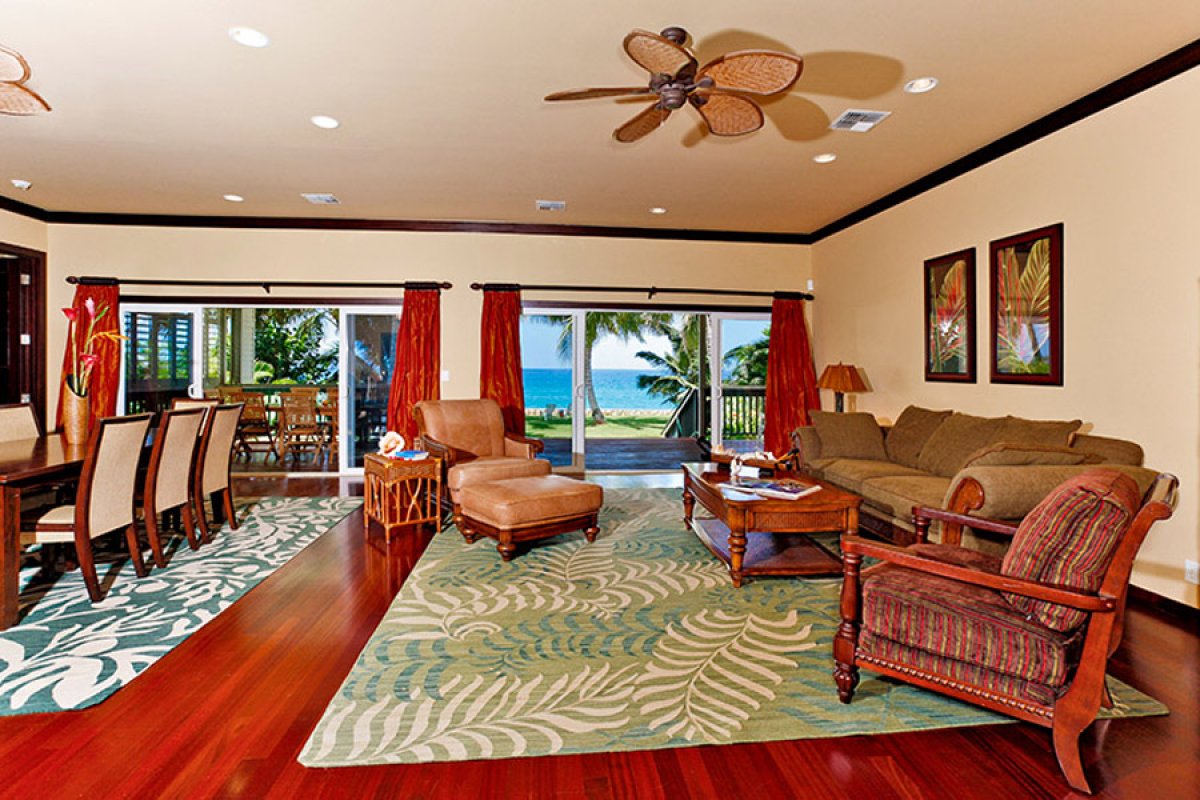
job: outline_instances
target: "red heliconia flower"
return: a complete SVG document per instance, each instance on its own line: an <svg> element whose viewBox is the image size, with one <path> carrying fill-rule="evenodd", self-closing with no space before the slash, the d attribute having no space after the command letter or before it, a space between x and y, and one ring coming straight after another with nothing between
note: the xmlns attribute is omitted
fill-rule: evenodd
<svg viewBox="0 0 1200 800"><path fill-rule="evenodd" d="M80 359L85 369L90 369L95 367L100 361L100 356L94 353L85 353L80 356Z"/></svg>
<svg viewBox="0 0 1200 800"><path fill-rule="evenodd" d="M66 307L61 310L70 322L76 321L78 317L78 311L73 307Z"/></svg>
<svg viewBox="0 0 1200 800"><path fill-rule="evenodd" d="M94 298L89 297L84 301L84 305L88 313L89 317L94 317L96 312L96 304Z"/></svg>

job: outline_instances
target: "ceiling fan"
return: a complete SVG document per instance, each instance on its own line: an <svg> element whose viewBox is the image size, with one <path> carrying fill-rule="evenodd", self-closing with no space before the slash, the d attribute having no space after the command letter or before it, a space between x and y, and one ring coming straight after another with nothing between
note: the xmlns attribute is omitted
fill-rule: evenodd
<svg viewBox="0 0 1200 800"><path fill-rule="evenodd" d="M29 65L19 53L0 45L0 114L17 115L29 115L51 111L50 106L42 97L24 85L30 74Z"/></svg>
<svg viewBox="0 0 1200 800"><path fill-rule="evenodd" d="M701 67L695 56L685 45L689 34L681 27L669 27L657 34L642 30L634 30L624 38L623 47L631 59L650 73L648 87L594 88L556 92L545 97L545 101L555 101L628 96L653 101L652 105L615 130L614 139L624 143L633 142L647 135L664 123L671 112L688 104L696 108L711 133L720 136L738 136L754 132L764 125L764 116L760 105L747 95L768 96L786 92L795 84L803 68L803 59L798 56L770 50L748 50L726 53Z"/></svg>

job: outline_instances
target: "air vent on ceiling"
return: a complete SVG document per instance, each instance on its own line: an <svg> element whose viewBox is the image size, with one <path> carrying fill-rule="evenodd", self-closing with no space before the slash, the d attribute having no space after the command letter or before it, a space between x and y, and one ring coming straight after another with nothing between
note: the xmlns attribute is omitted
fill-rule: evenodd
<svg viewBox="0 0 1200 800"><path fill-rule="evenodd" d="M561 211L565 211L567 202L559 200L536 200L535 203L537 210L542 211L549 211L554 212Z"/></svg>
<svg viewBox="0 0 1200 800"><path fill-rule="evenodd" d="M891 112L856 109L848 109L836 118L828 127L832 130L846 130L854 132L864 132L868 131L889 116Z"/></svg>
<svg viewBox="0 0 1200 800"><path fill-rule="evenodd" d="M303 193L300 195L310 203L317 205L335 205L340 202L332 193Z"/></svg>

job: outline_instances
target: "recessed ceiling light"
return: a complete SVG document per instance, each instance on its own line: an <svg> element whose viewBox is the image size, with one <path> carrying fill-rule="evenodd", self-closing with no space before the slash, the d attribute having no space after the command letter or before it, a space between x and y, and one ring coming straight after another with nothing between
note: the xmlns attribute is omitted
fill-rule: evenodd
<svg viewBox="0 0 1200 800"><path fill-rule="evenodd" d="M229 35L236 42L247 47L258 48L266 47L270 41L269 37L257 30L252 28L241 26L237 26L229 29Z"/></svg>
<svg viewBox="0 0 1200 800"><path fill-rule="evenodd" d="M236 194L224 194L223 197L224 200L235 203L239 203L243 202L245 198L243 196Z"/></svg>
<svg viewBox="0 0 1200 800"><path fill-rule="evenodd" d="M912 80L905 84L904 91L909 93L918 94L928 92L935 88L938 84L937 78L931 77L923 77Z"/></svg>
<svg viewBox="0 0 1200 800"><path fill-rule="evenodd" d="M323 129L335 129L339 127L340 123L337 119L326 115L315 115L310 118L311 123L316 126Z"/></svg>
<svg viewBox="0 0 1200 800"><path fill-rule="evenodd" d="M667 209L663 207L653 207L649 209L650 213L658 215L667 214Z"/></svg>
<svg viewBox="0 0 1200 800"><path fill-rule="evenodd" d="M13 178L15 179L11 179L11 184L17 189L23 191L27 191L31 188L32 184L31 182L27 180Z"/></svg>
<svg viewBox="0 0 1200 800"><path fill-rule="evenodd" d="M812 160L819 164L826 164L834 162L837 158L837 155L833 153L822 153L817 155L813 156Z"/></svg>

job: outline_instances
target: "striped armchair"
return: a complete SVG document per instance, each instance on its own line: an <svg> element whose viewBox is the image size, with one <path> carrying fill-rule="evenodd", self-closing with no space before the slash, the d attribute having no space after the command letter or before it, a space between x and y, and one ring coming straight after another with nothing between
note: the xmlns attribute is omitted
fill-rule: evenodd
<svg viewBox="0 0 1200 800"><path fill-rule="evenodd" d="M930 519L943 523L943 543L935 544L922 540L904 549L847 535L842 540L844 575L841 599L842 622L834 640L835 677L841 702L850 703L857 683L859 666L1052 729L1056 757L1069 785L1078 790L1091 793L1082 767L1077 739L1103 706L1112 705L1105 682L1106 664L1121 639L1126 596L1133 560L1153 522L1170 517L1177 501L1177 478L1163 474L1142 499L1132 478L1115 470L1096 468L1061 484L1016 526L919 506L912 510L918 533L927 529ZM959 547L962 525L1012 536L1012 543L1003 559ZM863 557L879 559L882 563L862 570Z"/></svg>

